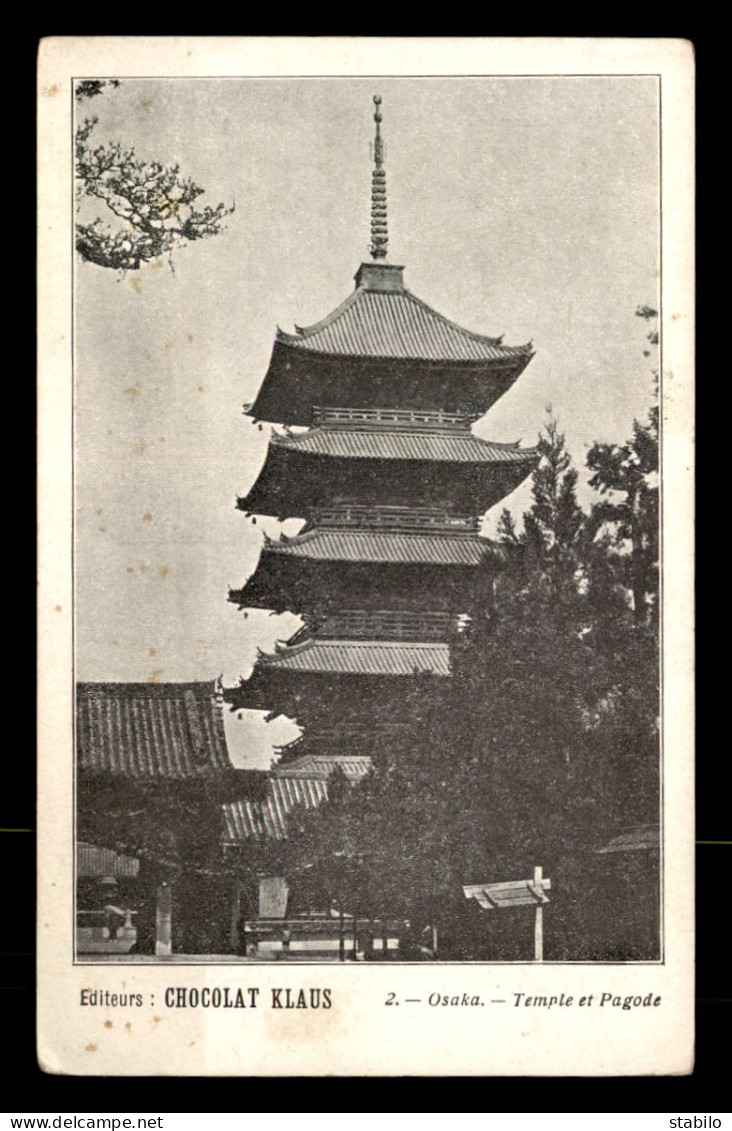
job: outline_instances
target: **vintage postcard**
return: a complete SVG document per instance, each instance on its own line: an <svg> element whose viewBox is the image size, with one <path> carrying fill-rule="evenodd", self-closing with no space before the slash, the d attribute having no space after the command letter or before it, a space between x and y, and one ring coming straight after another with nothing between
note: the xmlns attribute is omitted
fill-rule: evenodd
<svg viewBox="0 0 732 1131"><path fill-rule="evenodd" d="M48 1073L196 1075L631 1075L688 1073L693 1066L692 431L693 395L693 48L683 40L52 38L40 44L40 699L38 1059Z"/></svg>

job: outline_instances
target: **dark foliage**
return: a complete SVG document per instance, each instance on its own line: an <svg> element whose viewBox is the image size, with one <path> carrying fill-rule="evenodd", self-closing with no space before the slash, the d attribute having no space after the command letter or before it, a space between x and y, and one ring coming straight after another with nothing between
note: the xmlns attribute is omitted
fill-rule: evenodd
<svg viewBox="0 0 732 1131"><path fill-rule="evenodd" d="M551 414L538 443L543 456L532 483L533 500L519 531L509 511L500 516L499 534L516 559L498 584L496 616L474 617L473 630L455 650L450 695L398 705L401 713L416 710L420 726L376 761L372 774L354 788L333 779L329 801L315 812L302 811L289 825L289 839L272 850L271 866L287 875L294 889L324 905L335 904L356 915L410 918L415 952L429 958L427 941L437 936L439 957L523 959L531 955L531 914L515 912L490 916L463 897L462 884L527 878L538 863L553 880L552 906L547 918L547 957L565 960L652 958L658 954L657 908L653 894L656 872L654 853L604 855L597 851L622 829L658 822L658 639L654 620L638 621L626 600L618 600L616 590L627 574L621 545L603 536L597 508L587 517L577 504L576 475L555 418ZM627 448L652 465L654 445L638 426ZM653 525L649 506L645 529Z"/></svg>

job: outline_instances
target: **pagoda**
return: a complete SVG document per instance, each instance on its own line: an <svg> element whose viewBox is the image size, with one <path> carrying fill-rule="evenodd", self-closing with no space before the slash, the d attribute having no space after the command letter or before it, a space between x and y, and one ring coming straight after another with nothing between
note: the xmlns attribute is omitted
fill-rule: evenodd
<svg viewBox="0 0 732 1131"><path fill-rule="evenodd" d="M287 715L303 728L303 736L283 752L282 762L296 756L388 756L406 730L414 734L424 707L449 691L453 650L474 619L492 610L494 580L505 559L505 549L480 535L480 516L523 482L539 462L537 450L479 439L471 427L512 386L534 354L532 343L516 346L465 329L436 312L404 287L403 267L387 262L387 206L380 98L375 96L375 135L371 193L371 260L357 268L354 292L324 320L290 334L278 329L268 369L256 400L244 409L253 420L276 423L260 475L238 506L246 514L305 520L296 537L265 538L257 569L242 588L228 594L239 607L299 613L304 626L270 655L260 652L251 677L225 693L233 709L246 708Z"/></svg>

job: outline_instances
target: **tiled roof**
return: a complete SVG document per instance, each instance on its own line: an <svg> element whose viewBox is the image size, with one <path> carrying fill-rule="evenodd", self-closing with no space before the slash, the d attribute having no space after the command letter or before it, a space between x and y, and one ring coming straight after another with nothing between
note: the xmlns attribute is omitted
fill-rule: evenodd
<svg viewBox="0 0 732 1131"><path fill-rule="evenodd" d="M502 346L500 338L487 337L464 329L438 313L406 289L386 292L360 286L334 311L320 322L305 328L296 327L298 333L290 334L278 329L277 340L304 350L333 355L452 361L497 361L534 354L531 343L516 347Z"/></svg>
<svg viewBox="0 0 732 1131"><path fill-rule="evenodd" d="M265 552L318 560L459 565L476 566L488 558L504 559L505 551L501 546L475 534L409 533L380 530L330 529L313 529L294 538L277 541L265 540Z"/></svg>
<svg viewBox="0 0 732 1131"><path fill-rule="evenodd" d="M274 655L261 654L257 666L277 668L281 670L331 674L399 675L430 674L450 676L450 652L448 644L433 642L337 640L308 639L304 643L291 646L284 646Z"/></svg>
<svg viewBox="0 0 732 1131"><path fill-rule="evenodd" d="M118 853L113 849L79 841L77 845L77 876L82 877L92 877L113 876L117 878L136 878L139 873L139 860L135 857Z"/></svg>
<svg viewBox="0 0 732 1131"><path fill-rule="evenodd" d="M222 772L232 768L227 749L221 709L214 682L154 684L82 683L77 685L76 701L78 766L83 770L112 773L134 778L190 778L215 771Z"/></svg>
<svg viewBox="0 0 732 1131"><path fill-rule="evenodd" d="M229 843L252 839L283 839L286 835L286 818L297 804L309 809L315 809L328 798L327 780L335 765L339 764L349 780L355 782L365 775L372 766L369 758L330 758L306 756L282 769L272 770L267 783L267 797L262 801L240 800L223 806L225 829L224 839Z"/></svg>
<svg viewBox="0 0 732 1131"><path fill-rule="evenodd" d="M395 459L437 462L506 464L530 464L538 459L537 449L521 449L515 444L500 444L480 439L470 433L446 434L390 429L368 431L338 427L316 427L298 435L279 435L274 432L270 440L273 446L297 450L311 454L345 458L382 459Z"/></svg>
<svg viewBox="0 0 732 1131"><path fill-rule="evenodd" d="M286 816L295 805L303 805L308 809L313 809L327 799L327 781L322 779L300 778L273 778L268 782L266 799L261 802L245 799L226 804L222 807L225 825L224 839L229 842L236 842L248 839L283 839L286 835Z"/></svg>
<svg viewBox="0 0 732 1131"><path fill-rule="evenodd" d="M337 765L349 780L358 780L365 776L372 768L372 761L370 757L356 757L345 755L323 755L309 754L298 758L288 763L284 766L278 766L272 771L273 775L279 778L295 778L304 777L316 779L327 779Z"/></svg>

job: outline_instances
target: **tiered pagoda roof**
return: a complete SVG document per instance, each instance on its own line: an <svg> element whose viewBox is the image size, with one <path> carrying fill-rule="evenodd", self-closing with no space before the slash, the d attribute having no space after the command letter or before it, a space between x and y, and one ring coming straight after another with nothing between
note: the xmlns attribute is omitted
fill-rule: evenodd
<svg viewBox="0 0 732 1131"><path fill-rule="evenodd" d="M449 644L431 641L420 642L404 640L339 640L311 638L294 645L279 645L275 654L260 654L258 664L262 667L276 668L281 671L350 675L367 675L410 676L418 674L450 675Z"/></svg>
<svg viewBox="0 0 732 1131"><path fill-rule="evenodd" d="M373 406L462 409L480 417L513 384L535 353L531 342L517 346L504 345L501 337L483 335L467 330L437 312L403 286L403 267L384 263L363 263L355 276L356 290L328 316L309 327L297 327L294 334L277 329L271 361L259 395L247 410L253 418L307 425L313 422L313 404L336 404L343 407Z"/></svg>
<svg viewBox="0 0 732 1131"><path fill-rule="evenodd" d="M508 551L480 536L478 517L520 485L540 461L537 449L480 439L470 429L521 374L534 354L533 344L506 346L501 338L472 332L440 314L404 287L404 267L387 263L386 187L380 126L380 98L376 98L372 207L371 262L358 267L354 292L324 319L289 334L278 328L270 364L255 402L245 408L250 418L280 423L285 431L273 431L264 464L253 486L236 504L246 513L305 519L305 528L294 538L265 539L257 570L241 590L229 592L230 599L241 605L300 612L305 627L272 654L260 653L251 677L226 694L233 705L284 713L305 726L308 753L335 749L328 735L341 725L345 749L362 751L368 744L366 733L395 722L411 724L449 687L457 634L476 616L491 617L494 578ZM389 749L381 729L373 751Z"/></svg>
<svg viewBox="0 0 732 1131"><path fill-rule="evenodd" d="M296 327L296 334L290 334L278 328L276 340L301 350L332 355L441 361L482 362L486 361L515 363L516 358L524 358L534 352L531 344L514 347L502 345L502 337L490 337L467 330L440 314L404 287L402 278L403 266L362 264L356 277L356 289L338 308L318 322L307 327Z"/></svg>
<svg viewBox="0 0 732 1131"><path fill-rule="evenodd" d="M428 431L422 426L387 425L379 422L367 430L360 426L335 422L319 425L300 435L280 435L273 432L264 466L248 494L237 502L244 512L284 516L296 514L304 516L336 499L367 503L377 498L386 503L408 500L415 506L426 506L438 499L459 510L483 513L520 485L538 463L539 455L535 448L521 449L517 443L501 444L479 439L462 425L450 430Z"/></svg>
<svg viewBox="0 0 732 1131"><path fill-rule="evenodd" d="M271 718L276 714L286 715L302 725L322 731L334 727L337 719L348 730L359 729L367 719L371 726L414 715L414 703L410 697L410 689L428 682L436 695L446 688L451 676L451 633L446 630L443 639L418 639L322 638L303 628L288 643L277 643L275 653L260 653L251 676L225 692L233 709L267 710Z"/></svg>
<svg viewBox="0 0 732 1131"><path fill-rule="evenodd" d="M315 528L292 538L284 538L280 541L265 539L263 553L317 560L392 563L406 563L477 566L488 557L497 561L505 562L506 550L502 545L477 535L456 532L419 534L411 531Z"/></svg>
<svg viewBox="0 0 732 1131"><path fill-rule="evenodd" d="M283 612L294 597L301 607L309 607L315 596L325 607L379 607L389 600L398 607L414 608L427 590L433 594L436 609L449 608L454 580L465 596L467 587L477 582L485 565L500 569L508 559L506 548L479 535L477 518L428 508L384 507L345 507L322 511L315 516L316 525L291 538L265 539L257 568L242 589L230 591L230 599L241 607L261 607Z"/></svg>
<svg viewBox="0 0 732 1131"><path fill-rule="evenodd" d="M496 443L480 439L471 433L456 433L452 435L411 429L382 429L370 431L338 425L331 425L313 428L302 434L285 436L272 432L271 441L272 446L290 449L317 456L353 459L441 462L464 464L482 463L526 465L535 463L536 449L519 449L518 443Z"/></svg>

